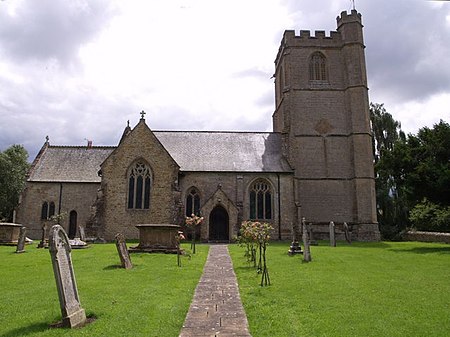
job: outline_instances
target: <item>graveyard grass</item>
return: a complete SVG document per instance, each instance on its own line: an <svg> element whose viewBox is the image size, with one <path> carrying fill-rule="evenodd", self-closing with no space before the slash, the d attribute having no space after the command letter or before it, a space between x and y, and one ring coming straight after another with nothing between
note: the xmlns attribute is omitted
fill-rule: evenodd
<svg viewBox="0 0 450 337"><path fill-rule="evenodd" d="M339 241L337 247L330 247L327 242L320 242L320 246L311 246L312 263L302 263L301 255L291 257L287 255L289 244L271 243L267 250L267 263L272 284L267 287L259 287L261 275L257 275L254 268L250 267L244 257L244 248L234 245L229 248L240 288L240 293L248 319L252 336L258 337L325 336L449 336L450 327L450 245L427 243L405 242L355 243L351 245Z"/></svg>
<svg viewBox="0 0 450 337"><path fill-rule="evenodd" d="M81 303L88 317L94 315L97 319L81 329L49 328L49 324L57 322L62 319L51 261L48 249L36 249L37 241L30 245L26 245L26 253L16 254L13 246L0 246L0 337L25 336L159 336L178 336L191 302L195 288L200 278L208 252L208 246L198 244L195 255L190 258L182 256L182 267L177 267L177 254L158 254L132 253L131 258L134 268L129 270L119 268L120 261L115 244L97 244L82 250L72 250L72 259ZM189 251L189 244L185 244L181 247Z"/></svg>
<svg viewBox="0 0 450 337"><path fill-rule="evenodd" d="M447 336L450 329L450 245L406 242L354 243L350 245L339 241L337 247L329 247L327 242L320 242L319 246L311 246L312 263L302 263L299 255L291 257L287 255L288 243L270 243L267 252L267 261L272 285L260 288L260 276L244 261L244 248L235 245L229 246L239 284L241 295L249 321L251 334L256 337L331 336ZM0 246L0 337L25 336L178 336L207 256L208 246L198 244L196 253L190 260L183 256L181 269L176 266L176 255L154 254L130 254L134 267L130 270L121 269L118 253L114 244L94 245L88 249L71 251L81 303L88 316L95 315L97 320L81 329L49 328L49 324L61 320L61 315L49 251L35 248L36 242L22 254L15 254L15 247Z"/></svg>

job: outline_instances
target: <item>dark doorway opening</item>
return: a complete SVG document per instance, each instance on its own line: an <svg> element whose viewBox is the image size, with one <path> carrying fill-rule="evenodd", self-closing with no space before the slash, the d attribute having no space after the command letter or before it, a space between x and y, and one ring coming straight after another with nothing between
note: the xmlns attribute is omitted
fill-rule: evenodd
<svg viewBox="0 0 450 337"><path fill-rule="evenodd" d="M229 241L229 217L227 211L221 206L216 206L211 212L209 218L209 240L214 241Z"/></svg>
<svg viewBox="0 0 450 337"><path fill-rule="evenodd" d="M77 212L73 210L70 212L69 219L69 230L68 235L69 239L74 239L76 235L77 229Z"/></svg>

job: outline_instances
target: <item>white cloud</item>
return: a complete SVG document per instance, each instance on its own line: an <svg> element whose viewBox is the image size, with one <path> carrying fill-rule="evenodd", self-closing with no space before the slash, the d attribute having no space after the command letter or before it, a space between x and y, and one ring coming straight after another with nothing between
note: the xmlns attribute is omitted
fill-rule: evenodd
<svg viewBox="0 0 450 337"><path fill-rule="evenodd" d="M343 10L351 10L351 1L282 0L272 1L248 0L182 0L160 1L78 0L57 2L46 0L35 2L17 0L0 2L0 151L14 143L24 144L33 156L49 134L52 144L83 144L85 138L92 139L95 144L116 145L128 119L133 126L139 118L139 111L146 110L148 123L152 129L203 130L270 130L274 105L273 64L284 29L336 30L335 18ZM450 3L440 4L423 1L399 0L361 1L355 4L363 16L371 100L385 105L407 132L413 132L425 125L430 126L441 118L448 121L450 86L450 47L447 42L450 37Z"/></svg>

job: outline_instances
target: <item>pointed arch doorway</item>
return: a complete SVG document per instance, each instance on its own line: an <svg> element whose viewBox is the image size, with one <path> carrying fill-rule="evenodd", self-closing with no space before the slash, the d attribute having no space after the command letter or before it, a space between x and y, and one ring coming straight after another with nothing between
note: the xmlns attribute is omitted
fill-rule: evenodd
<svg viewBox="0 0 450 337"><path fill-rule="evenodd" d="M229 217L228 213L224 207L220 206L216 206L211 212L209 218L209 241L229 241Z"/></svg>

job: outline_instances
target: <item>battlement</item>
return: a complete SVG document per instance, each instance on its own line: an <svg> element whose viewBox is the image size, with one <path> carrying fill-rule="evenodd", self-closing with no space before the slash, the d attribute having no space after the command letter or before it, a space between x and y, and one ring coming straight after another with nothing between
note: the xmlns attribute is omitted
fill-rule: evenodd
<svg viewBox="0 0 450 337"><path fill-rule="evenodd" d="M338 30L340 26L346 23L357 22L361 24L362 20L362 17L360 13L359 13L354 9L349 13L346 11L342 11L340 17L339 15L336 19L337 23Z"/></svg>
<svg viewBox="0 0 450 337"><path fill-rule="evenodd" d="M327 36L324 30L318 30L314 31L314 35L311 35L311 31L309 30L300 30L299 34L298 34L293 30L286 30L283 37L284 41L286 42L291 39L336 39L340 41L341 40L341 36L339 32L335 31L331 31L329 35Z"/></svg>

